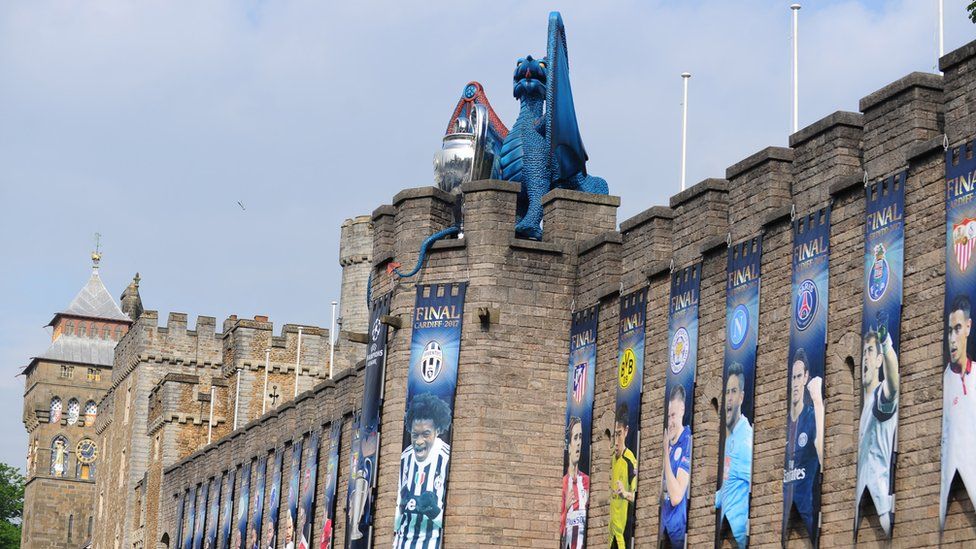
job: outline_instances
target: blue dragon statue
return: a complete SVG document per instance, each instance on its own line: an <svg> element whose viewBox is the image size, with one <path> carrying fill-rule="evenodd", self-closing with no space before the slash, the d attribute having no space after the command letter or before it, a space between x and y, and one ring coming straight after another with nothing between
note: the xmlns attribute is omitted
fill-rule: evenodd
<svg viewBox="0 0 976 549"><path fill-rule="evenodd" d="M544 194L555 188L564 188L599 194L608 194L608 185L604 179L587 174L585 164L588 158L581 139L570 86L565 29L559 12L552 12L549 16L547 56L539 61L530 56L518 60L514 75L514 97L520 101L520 112L514 125L502 144L494 174L498 178L522 183L516 213L516 234L524 238L541 239L542 206L541 201Z"/></svg>

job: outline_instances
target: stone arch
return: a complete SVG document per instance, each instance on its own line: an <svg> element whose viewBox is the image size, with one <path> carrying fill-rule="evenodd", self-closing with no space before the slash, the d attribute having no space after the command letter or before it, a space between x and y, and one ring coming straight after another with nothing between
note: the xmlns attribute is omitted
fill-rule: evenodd
<svg viewBox="0 0 976 549"><path fill-rule="evenodd" d="M168 533L163 533L157 545L157 549L168 549L170 544L170 538Z"/></svg>
<svg viewBox="0 0 976 549"><path fill-rule="evenodd" d="M67 404L67 424L72 425L76 424L80 416L80 401L76 398L70 398Z"/></svg>
<svg viewBox="0 0 976 549"><path fill-rule="evenodd" d="M68 469L69 441L64 435L57 435L52 439L51 446L51 454L50 467L49 471L52 476L61 478L66 476Z"/></svg>
<svg viewBox="0 0 976 549"><path fill-rule="evenodd" d="M56 395L51 398L49 410L49 422L54 424L59 423L61 418L63 405L60 397Z"/></svg>

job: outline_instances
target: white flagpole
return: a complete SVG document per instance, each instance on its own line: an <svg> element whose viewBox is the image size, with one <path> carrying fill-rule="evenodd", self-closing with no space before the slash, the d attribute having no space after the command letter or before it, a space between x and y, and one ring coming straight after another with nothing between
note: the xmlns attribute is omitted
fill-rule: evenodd
<svg viewBox="0 0 976 549"><path fill-rule="evenodd" d="M238 407L240 392L240 385L242 368L238 368L237 370L234 409L234 425L233 429L236 430L238 426L238 415L239 405Z"/></svg>
<svg viewBox="0 0 976 549"><path fill-rule="evenodd" d="M801 4L795 3L790 6L792 13L792 78L793 82L792 97L792 133L798 132L798 12L801 8Z"/></svg>
<svg viewBox="0 0 976 549"><path fill-rule="evenodd" d="M688 101L688 86L691 75L688 71L681 74L683 82L682 125L682 141L681 164L681 191L685 190L686 186L686 165L687 143L687 123Z"/></svg>
<svg viewBox="0 0 976 549"><path fill-rule="evenodd" d="M297 398L298 390L298 383L300 368L301 348L303 328L299 326L298 331L298 338L296 356L296 367L294 387L294 394Z"/></svg>
<svg viewBox="0 0 976 549"><path fill-rule="evenodd" d="M335 338L336 311L337 301L331 301L332 313L331 325L329 334L330 342L329 367L329 379L333 379L334 368L333 370Z"/></svg>
<svg viewBox="0 0 976 549"><path fill-rule="evenodd" d="M215 386L212 385L210 392L210 407L208 425L208 446L212 440L213 414L214 410L215 390Z"/></svg>
<svg viewBox="0 0 976 549"><path fill-rule="evenodd" d="M269 360L271 351L269 347L266 351L265 369L264 374L264 387L262 397L262 416L266 412L268 384Z"/></svg>
<svg viewBox="0 0 976 549"><path fill-rule="evenodd" d="M944 0L938 0L938 30L939 34L938 38L939 42L939 60L944 54ZM936 65L938 68L938 59Z"/></svg>

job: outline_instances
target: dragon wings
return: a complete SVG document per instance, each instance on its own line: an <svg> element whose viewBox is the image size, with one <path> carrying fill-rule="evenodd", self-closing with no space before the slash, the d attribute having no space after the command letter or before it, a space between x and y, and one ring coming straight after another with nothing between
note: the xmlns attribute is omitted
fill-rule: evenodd
<svg viewBox="0 0 976 549"><path fill-rule="evenodd" d="M547 43L547 58L549 65L547 79L545 123L545 138L551 152L550 163L551 181L555 182L569 178L579 173L586 174L585 165L588 158L580 134L570 84L565 28L559 12L551 12L549 16Z"/></svg>

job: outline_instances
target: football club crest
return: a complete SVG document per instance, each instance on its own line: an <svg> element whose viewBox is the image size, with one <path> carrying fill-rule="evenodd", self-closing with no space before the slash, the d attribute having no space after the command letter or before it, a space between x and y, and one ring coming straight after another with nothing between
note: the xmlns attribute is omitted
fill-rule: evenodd
<svg viewBox="0 0 976 549"><path fill-rule="evenodd" d="M808 441L808 437L806 432L801 432L798 437L798 446L802 448L805 447Z"/></svg>
<svg viewBox="0 0 976 549"><path fill-rule="evenodd" d="M875 261L870 271L868 286L868 296L871 301L876 302L882 298L888 286L890 273L889 263L885 257L886 250L883 244L879 243L875 248Z"/></svg>
<svg viewBox="0 0 976 549"><path fill-rule="evenodd" d="M443 359L443 353L440 344L436 341L431 341L426 344L421 359L421 375L424 381L428 383L432 383L437 378L441 371Z"/></svg>
<svg viewBox="0 0 976 549"><path fill-rule="evenodd" d="M619 383L620 388L627 388L631 383L634 377L636 370L636 356L632 348L627 348L623 353L620 361L618 373Z"/></svg>
<svg viewBox="0 0 976 549"><path fill-rule="evenodd" d="M972 218L965 218L959 223L953 225L952 237L953 239L953 246L957 263L961 272L966 272L971 259L974 242L976 242L976 219Z"/></svg>
<svg viewBox="0 0 976 549"><path fill-rule="evenodd" d="M816 315L819 299L816 284L810 279L806 279L798 286L794 316L796 326L800 331L804 330L809 326Z"/></svg>
<svg viewBox="0 0 976 549"><path fill-rule="evenodd" d="M670 367L672 372L676 374L681 372L687 362L690 352L690 338L688 332L684 327L680 327L675 332L670 345Z"/></svg>
<svg viewBox="0 0 976 549"><path fill-rule="evenodd" d="M573 381L573 400L577 403L581 403L586 393L586 385L587 363L581 363L575 367Z"/></svg>
<svg viewBox="0 0 976 549"><path fill-rule="evenodd" d="M745 304L740 304L733 310L728 330L729 341L732 349L737 350L742 346L746 339L749 328L749 311Z"/></svg>

